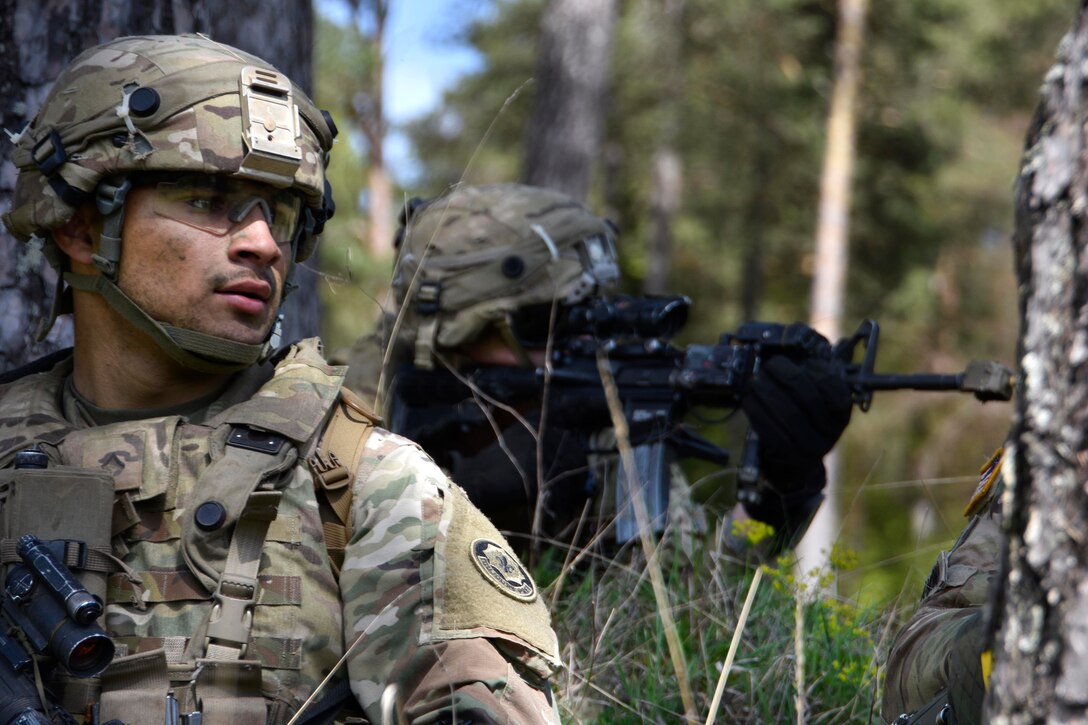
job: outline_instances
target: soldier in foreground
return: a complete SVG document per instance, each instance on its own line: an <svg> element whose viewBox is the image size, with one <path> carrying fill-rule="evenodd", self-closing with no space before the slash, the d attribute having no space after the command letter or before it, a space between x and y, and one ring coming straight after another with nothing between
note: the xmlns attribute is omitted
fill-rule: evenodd
<svg viewBox="0 0 1088 725"><path fill-rule="evenodd" d="M375 397L391 428L419 442L501 529L517 533L517 541L541 540L570 544L576 530L589 531L614 519L615 442L606 419L598 430L589 401L572 397L559 404L558 381L545 393L530 386L490 396L462 384L463 377L488 368L540 369L578 334L566 325L573 308L617 292L620 277L614 226L571 197L553 190L517 184L458 187L435 199L408 205L397 240L397 257L392 286L395 303L376 334L360 339L341 359L350 363L349 383ZM840 372L817 358L794 364L784 356L771 358L743 405L749 421L762 437L762 467L778 494L750 507L750 515L776 526L787 540L803 529L821 499L825 478L822 456L833 446L850 418L851 393ZM698 528L699 509L693 506L679 466L669 470L667 516L674 527ZM827 340L805 327L814 347L827 346Z"/></svg>
<svg viewBox="0 0 1088 725"><path fill-rule="evenodd" d="M274 324L294 266L308 257L333 205L325 171L336 129L290 80L258 58L198 35L123 38L83 52L61 74L35 120L17 136L13 159L19 171L7 228L46 255L61 277L54 314L74 314L75 348L5 376L0 395L0 535L6 573L37 565L31 533L106 603L103 624L117 650L86 678L44 659L40 672L22 669L20 657L0 659L0 683L39 678L52 702L25 706L44 713L56 706L89 723L199 722L240 725L288 722L313 695L301 721L360 711L370 722L541 723L559 720L547 679L559 666L558 644L533 582L497 531L428 457L409 441L374 427L375 417L343 383L344 369L326 364L316 339L274 350ZM26 613L25 592L12 590L3 612L16 625ZM72 666L77 651L49 652ZM25 630L17 639L29 649L38 647Z"/></svg>

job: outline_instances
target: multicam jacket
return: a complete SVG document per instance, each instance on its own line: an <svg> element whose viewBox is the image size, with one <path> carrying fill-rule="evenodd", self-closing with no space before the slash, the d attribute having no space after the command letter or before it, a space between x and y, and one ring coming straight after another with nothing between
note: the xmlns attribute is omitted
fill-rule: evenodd
<svg viewBox="0 0 1088 725"><path fill-rule="evenodd" d="M922 708L945 689L957 689L957 722L978 722L984 693L979 662L983 647L981 610L986 601L999 560L1002 535L1001 476L1002 453L1000 449L980 471L980 483L964 513L970 520L950 551L941 553L925 585L921 602L913 617L899 633L889 653L883 699L883 715L888 721Z"/></svg>
<svg viewBox="0 0 1088 725"><path fill-rule="evenodd" d="M339 395L344 370L324 363L313 340L296 345L275 365L248 369L196 422L175 414L97 425L74 420L63 389L72 367L70 357L46 372L29 375L0 388L0 469L10 468L16 453L37 442L54 465L106 471L114 482L112 550L125 567L109 576L105 625L118 647L118 656L102 676L102 720L108 719L110 702L124 702L129 723L162 722L164 695L172 689L184 714L203 704L206 723L286 723L347 651L346 680L369 722L414 722L551 723L559 720L546 679L559 665L557 643L535 585L494 528L414 443L377 428L367 439L352 480L352 523L339 582L330 567L311 467L306 463ZM220 661L232 638L217 642L218 597L235 552L230 541L242 527L263 517L267 530L254 566L259 568L248 641L232 665ZM73 714L99 695L92 687L58 684L59 697ZM243 694L260 703L260 715L244 715ZM235 446L238 437L252 445Z"/></svg>

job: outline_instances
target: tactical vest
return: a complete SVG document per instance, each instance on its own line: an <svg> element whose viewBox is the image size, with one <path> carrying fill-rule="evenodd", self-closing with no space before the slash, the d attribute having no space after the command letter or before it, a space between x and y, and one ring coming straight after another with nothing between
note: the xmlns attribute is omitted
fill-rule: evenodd
<svg viewBox="0 0 1088 725"><path fill-rule="evenodd" d="M196 426L174 415L75 430L59 411L62 383L71 370L70 361L0 389L0 468L10 467L16 453L36 443L48 454L53 467L106 472L114 483L112 511L83 511L82 516L112 518L110 549L123 564L107 574L105 627L114 638L119 655L98 681L73 680L56 684L63 706L78 717L87 703L101 700L100 721L116 718L128 723L162 722L167 693L172 692L181 713L202 709L204 723L239 725L286 722L341 657L344 648L340 595L329 552L313 474L306 463L309 458L318 472L344 468L334 456L322 455L317 443L341 397L342 369L329 367L311 340L293 347L256 394ZM350 488L350 477L319 475L328 487Z"/></svg>

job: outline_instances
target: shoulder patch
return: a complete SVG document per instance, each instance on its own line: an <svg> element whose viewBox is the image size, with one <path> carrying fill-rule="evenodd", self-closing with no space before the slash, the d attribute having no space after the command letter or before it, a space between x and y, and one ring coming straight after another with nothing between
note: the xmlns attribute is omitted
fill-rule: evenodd
<svg viewBox="0 0 1088 725"><path fill-rule="evenodd" d="M432 641L482 637L502 643L505 652L545 678L562 666L557 637L550 624L550 615L544 597L499 530L473 505L461 488L450 482L444 493L439 534L435 542L434 553L420 570L425 581L433 581L433 620L431 630L424 636Z"/></svg>
<svg viewBox="0 0 1088 725"><path fill-rule="evenodd" d="M983 504L989 501L995 484L1000 474L1004 448L998 448L987 462L979 470L980 480L970 500L962 513L966 517L972 516L980 510Z"/></svg>
<svg viewBox="0 0 1088 725"><path fill-rule="evenodd" d="M522 601L533 602L537 596L535 584L516 556L496 541L477 537L471 544L471 557L475 565L488 581L505 594Z"/></svg>

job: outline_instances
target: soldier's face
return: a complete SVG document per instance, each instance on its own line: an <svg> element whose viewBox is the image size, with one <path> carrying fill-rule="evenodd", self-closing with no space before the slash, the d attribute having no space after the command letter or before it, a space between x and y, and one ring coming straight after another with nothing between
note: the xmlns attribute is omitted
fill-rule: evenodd
<svg viewBox="0 0 1088 725"><path fill-rule="evenodd" d="M135 186L127 197L118 285L154 319L164 323L249 344L262 343L274 323L291 252L289 244L276 238L275 204L277 191L260 184L245 182L246 186L228 188L233 197L197 183L189 196L174 187L164 190L155 185ZM195 213L227 209L228 223L202 225L169 210L172 203ZM253 191L248 202L242 197Z"/></svg>

